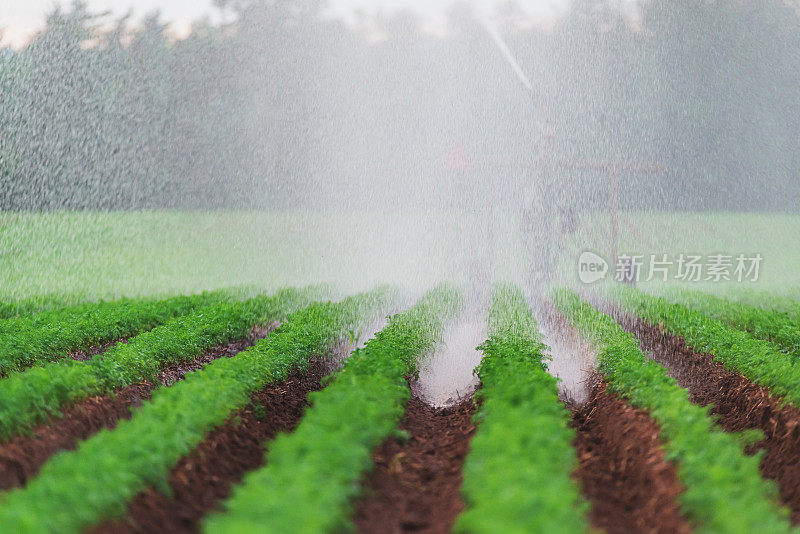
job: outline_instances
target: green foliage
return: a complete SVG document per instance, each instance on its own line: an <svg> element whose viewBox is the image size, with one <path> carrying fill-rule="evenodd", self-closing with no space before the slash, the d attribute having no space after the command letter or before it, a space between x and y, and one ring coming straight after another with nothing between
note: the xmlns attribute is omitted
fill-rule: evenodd
<svg viewBox="0 0 800 534"><path fill-rule="evenodd" d="M721 363L730 371L737 372L756 383L767 388L775 395L784 396L795 405L800 406L800 362L793 358L789 358L770 342L758 339L748 334L679 304L671 303L663 298L651 296L632 288L620 288L614 294L614 299L626 310L674 335L681 336L689 347L697 352L711 354L714 360Z"/></svg>
<svg viewBox="0 0 800 534"><path fill-rule="evenodd" d="M577 464L573 445L574 431L569 425L571 417L558 398L557 379L547 373L544 363L546 347L541 343L534 318L520 290L513 286L498 286L495 290L489 318L489 340L481 347L485 355L479 370L482 386L479 393L483 403L476 418L480 423L464 466L463 492L467 510L459 517L455 532L510 533L566 533L587 531L586 504L581 501L578 488L570 477Z"/></svg>
<svg viewBox="0 0 800 534"><path fill-rule="evenodd" d="M39 294L20 299L11 298L6 301L0 303L0 319L13 319L9 321L0 321L0 331L15 323L17 319L26 318L33 321L38 325L42 325L70 319L71 316L78 315L91 309L91 305L98 306L115 304L108 299L98 299L97 295L90 296L79 293L50 293L48 294ZM249 299L264 294L264 287L252 284L234 286L214 291L208 291L203 294L209 299L218 297L221 302L226 297L230 300L240 301ZM161 295L156 294L136 299L121 299L118 303L127 302L155 303L160 300L166 300L173 296L174 291ZM331 286L322 284L307 287L306 291L315 291L320 297L331 294L335 289ZM178 296L179 299L185 299L185 296ZM198 294L190 298L199 298ZM211 304L210 299L205 305Z"/></svg>
<svg viewBox="0 0 800 534"><path fill-rule="evenodd" d="M680 388L659 364L644 357L634 337L626 332L610 317L597 311L570 290L558 290L555 295L556 304L572 323L596 347L600 371L608 382L610 390L628 398L632 405L649 411L660 427L660 432L668 458L677 464L679 477L686 489L680 500L682 510L700 532L748 533L753 532L789 532L788 511L779 507L777 489L773 482L762 480L759 472L760 454L744 456L739 438L718 429L709 415L707 407L700 407L689 402L686 390Z"/></svg>
<svg viewBox="0 0 800 534"><path fill-rule="evenodd" d="M786 313L781 312L731 301L705 293L688 291L676 291L668 296L667 298L736 328L747 331L758 338L773 342L789 353L796 356L800 355L800 323L794 320Z"/></svg>
<svg viewBox="0 0 800 534"><path fill-rule="evenodd" d="M124 299L113 302L89 303L41 312L33 316L8 319L0 323L0 376L35 365L64 358L71 351L84 350L110 341L126 338L164 323L174 317L189 313L198 308L227 300L228 296L225 292L220 291L192 296L182 296L161 301Z"/></svg>
<svg viewBox="0 0 800 534"><path fill-rule="evenodd" d="M771 294L763 300L754 302L753 304L766 309L771 309L777 312L786 314L790 319L796 323L800 323L800 291L796 288L792 291L793 297Z"/></svg>
<svg viewBox="0 0 800 534"><path fill-rule="evenodd" d="M269 447L266 467L249 474L226 505L229 513L212 516L203 527L206 532L233 533L258 532L292 532L319 533L351 528L349 521L349 503L360 491L358 481L371 464L371 452L397 425L410 394L406 378L415 368L420 355L432 349L446 321L455 316L462 307L460 292L445 286L430 292L408 312L391 318L389 325L362 349L354 352L331 385L311 396L312 405L294 434L281 434Z"/></svg>
<svg viewBox="0 0 800 534"><path fill-rule="evenodd" d="M388 307L392 295L385 289L349 298L338 304L317 303L290 315L284 323L266 339L234 357L215 360L171 387L158 390L132 419L120 423L116 429L103 431L81 444L77 450L54 456L43 468L39 476L23 489L12 491L0 503L0 532L77 533L94 524L123 514L130 499L148 486L166 488L169 469L197 445L211 429L222 424L250 402L250 396L268 384L283 380L294 369L306 369L310 358L322 352L353 329L360 329Z"/></svg>
<svg viewBox="0 0 800 534"><path fill-rule="evenodd" d="M785 314L792 320L796 322L800 322L800 288L796 287L791 287L791 281L788 282L789 287L787 287L787 279L791 274L787 269L786 276L781 279L781 283L776 290L768 291L737 287L736 291L728 292L725 296L740 303ZM792 267L796 267L796 262L792 262ZM748 220L748 228L750 224Z"/></svg>
<svg viewBox="0 0 800 534"><path fill-rule="evenodd" d="M77 296L67 295L48 294L16 300L11 300L4 302L0 302L0 319L4 319L25 316L29 316L43 311L47 311L72 306L86 300Z"/></svg>
<svg viewBox="0 0 800 534"><path fill-rule="evenodd" d="M171 364L190 360L209 347L239 338L245 338L254 325L280 319L289 312L311 301L315 291L283 290L273 297L257 297L241 303L224 302L206 307L194 313L173 319L163 325L132 339L126 344L120 344L87 362L67 360L11 374L0 382L0 439L7 439L57 414L67 405L90 396L110 393L119 388L145 380L152 380L159 371Z"/></svg>

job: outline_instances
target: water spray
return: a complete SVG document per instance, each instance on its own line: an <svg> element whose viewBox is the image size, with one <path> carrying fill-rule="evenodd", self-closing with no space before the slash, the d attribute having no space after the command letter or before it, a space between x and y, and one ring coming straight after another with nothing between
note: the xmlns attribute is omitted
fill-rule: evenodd
<svg viewBox="0 0 800 534"><path fill-rule="evenodd" d="M552 119L549 109L545 106L541 97L535 90L529 78L519 63L505 40L499 32L495 25L486 17L481 17L479 20L500 51L506 61L512 69L515 75L532 97L536 106L542 113L546 120L545 138L553 138Z"/></svg>
<svg viewBox="0 0 800 534"><path fill-rule="evenodd" d="M552 158L553 147L549 146L548 151L552 154L546 155L542 158L541 163L546 163L558 169L563 191L563 171L571 169L587 169L599 171L605 173L609 176L609 195L610 235L609 253L613 262L618 255L619 227L618 217L619 205L619 177L621 172L639 174L653 174L666 172L664 166L659 163L614 160L606 161L589 161ZM492 22L485 17L481 17L480 21L499 49L521 83L532 96L535 104L541 111L546 123L544 137L548 140L553 140L554 134L552 115L541 97L534 89L530 80L516 59L507 43Z"/></svg>
<svg viewBox="0 0 800 534"><path fill-rule="evenodd" d="M531 241L531 230L547 228L552 219L546 211L550 203L538 198L532 202L528 201L523 203L520 214L521 235L526 236L525 244L531 257L537 257L539 262L532 262L529 268L531 277L528 282L528 289L532 291L546 281L553 264L550 243L551 236L548 231L542 232L542 239ZM479 21L484 27L519 81L531 97L532 102L540 112L544 125L542 133L545 145L541 148L543 162L553 151L552 143L554 139L554 133L552 116L542 97L534 88L532 83L495 25L487 17L480 17ZM552 184L548 183L548 175L541 175L535 180L545 183L543 193L552 190Z"/></svg>
<svg viewBox="0 0 800 534"><path fill-rule="evenodd" d="M484 17L481 21L485 28L500 50L506 60L510 65L516 75L524 86L529 92L533 93L533 87L529 79L519 64L505 41L500 34L495 26L487 19Z"/></svg>

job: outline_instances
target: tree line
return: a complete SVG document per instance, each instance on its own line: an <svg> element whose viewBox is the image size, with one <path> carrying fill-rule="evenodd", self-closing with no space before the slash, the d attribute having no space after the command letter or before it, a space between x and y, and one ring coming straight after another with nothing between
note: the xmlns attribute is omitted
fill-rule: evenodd
<svg viewBox="0 0 800 534"><path fill-rule="evenodd" d="M510 3L499 27L535 87L535 98L521 86L466 3L453 9L445 36L424 31L422 22L407 12L355 28L324 14L324 2L313 0L217 0L218 7L234 12L233 22L216 25L198 21L185 39L171 40L157 13L135 24L126 16L110 25L78 0L68 9L53 9L42 32L20 50L0 49L0 210L196 208L334 208L346 205L473 206L492 195L510 199L549 172L556 195L573 197L586 207L604 206L608 176L580 162L607 161L657 162L662 171L622 176L621 201L626 208L796 210L800 202L800 22L795 7L782 0L650 0L636 17L614 8L617 2L574 0L570 13L550 27L501 23L518 20ZM452 165L454 150L462 164Z"/></svg>

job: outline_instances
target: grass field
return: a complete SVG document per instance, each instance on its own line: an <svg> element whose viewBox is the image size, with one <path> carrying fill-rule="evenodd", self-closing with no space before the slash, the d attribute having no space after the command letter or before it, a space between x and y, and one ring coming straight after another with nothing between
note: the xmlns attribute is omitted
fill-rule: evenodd
<svg viewBox="0 0 800 534"><path fill-rule="evenodd" d="M113 212L25 214L0 213L0 299L17 299L46 294L75 295L77 299L111 298L126 295L178 294L235 285L253 285L267 289L316 283L333 283L347 291L393 282L429 287L442 279L457 278L473 266L461 252L469 250L471 255L483 258L482 242L464 242L464 236L474 236L480 229L472 218L441 213L413 212L398 213L356 212Z"/></svg>
<svg viewBox="0 0 800 534"><path fill-rule="evenodd" d="M719 254L737 256L742 253L749 257L759 253L763 258L758 281L754 283L722 282L687 282L674 280L674 267L666 286L698 289L720 294L726 294L752 290L773 292L783 294L800 285L800 216L791 214L716 213L626 213L620 216L618 254L634 255L667 254L669 259L675 261L680 254L708 255ZM604 257L610 256L609 215L601 214L585 217L580 230L569 241L568 253L562 257L561 270L569 275L571 280L576 280L575 258L584 250L592 250ZM658 281L646 282L647 270L642 273L642 285L649 290L659 291L664 284Z"/></svg>
<svg viewBox="0 0 800 534"><path fill-rule="evenodd" d="M497 278L523 280L528 265L536 262L537 245L535 239L531 258L511 216L495 217L493 227L483 216L460 212L372 212L338 212L63 212L39 214L0 213L0 300L13 300L39 295L67 295L78 300L127 296L177 294L237 285L255 285L264 289L312 283L333 283L345 290L364 289L381 283L394 282L425 289L442 280L483 280L493 270ZM621 216L619 251L632 254L669 253L760 253L764 257L760 280L747 288L778 291L800 286L800 216L779 214L658 214L630 213ZM607 256L610 238L607 214L585 216L579 229L564 246L553 247L561 253L561 271L567 280L576 279L576 260L582 250L594 250ZM706 284L715 293L743 287L736 284ZM695 290L704 284L688 284Z"/></svg>

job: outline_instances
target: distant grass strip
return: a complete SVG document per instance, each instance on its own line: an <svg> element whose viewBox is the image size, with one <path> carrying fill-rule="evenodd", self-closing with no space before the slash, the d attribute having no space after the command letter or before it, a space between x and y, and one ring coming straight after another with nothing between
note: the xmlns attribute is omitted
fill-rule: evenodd
<svg viewBox="0 0 800 534"><path fill-rule="evenodd" d="M796 406L800 407L800 363L797 359L788 357L773 344L755 337L679 304L672 303L663 298L651 296L636 289L627 287L617 289L611 293L611 298L627 311L636 315L652 325L659 326L669 333L683 338L688 346L697 352L712 354L714 361L721 362L728 371L737 372L759 385L769 389L773 394L785 397Z"/></svg>
<svg viewBox="0 0 800 534"><path fill-rule="evenodd" d="M30 327L40 327L57 326L61 323L68 321L80 321L87 320L105 313L117 313L133 306L146 305L152 305L164 300L174 300L170 298L122 298L117 300L110 301L82 302L63 307L48 309L34 313L12 317L0 321L1 330L17 330ZM202 296L215 297L220 301L224 298L229 298L233 296L225 291L214 291L188 297L195 299Z"/></svg>
<svg viewBox="0 0 800 534"><path fill-rule="evenodd" d="M458 520L454 531L468 533L584 533L588 531L587 506L581 499L578 486L570 477L578 462L572 444L575 433L570 426L571 416L558 397L558 381L546 371L545 347L541 342L534 317L518 287L499 286L495 289L489 319L489 340L480 348L486 353L478 370L482 385L478 393L483 405L476 417L480 423L464 465L462 490L467 508Z"/></svg>
<svg viewBox="0 0 800 534"><path fill-rule="evenodd" d="M789 532L788 510L779 507L778 491L772 482L761 479L759 468L761 455L747 456L743 454L741 437L718 430L706 407L699 407L689 402L687 391L679 387L658 363L645 358L635 338L626 332L610 317L597 311L571 291L559 289L555 295L556 304L583 336L591 342L597 351L599 369L613 391L625 397L635 406L648 411L660 426L660 432L668 458L677 463L679 476L686 489L680 500L682 511L696 526L697 532L736 533L765 532L775 533Z"/></svg>
<svg viewBox="0 0 800 534"><path fill-rule="evenodd" d="M112 341L132 336L166 322L171 318L186 314L201 307L228 300L230 296L224 290L191 296L181 296L159 301L128 299L111 302L90 303L42 313L31 317L9 319L0 323L0 376L35 365L58 360L67 356L69 352L83 350Z"/></svg>
<svg viewBox="0 0 800 534"><path fill-rule="evenodd" d="M115 390L143 380L152 380L160 370L171 364L191 360L210 347L246 337L254 325L281 319L290 312L310 303L316 294L316 290L284 290L272 297L257 297L241 303L222 303L210 306L191 314L176 318L159 327L135 337L126 344L120 344L87 362L67 360L15 373L0 381L0 439L4 440L29 430L36 424L45 421L72 403L91 396L111 393Z"/></svg>
<svg viewBox="0 0 800 534"><path fill-rule="evenodd" d="M669 300L686 306L703 314L741 330L746 331L758 338L773 342L788 353L794 355L800 355L800 321L796 321L790 318L788 314L760 307L751 306L717 297L706 293L691 291L681 291L664 295Z"/></svg>
<svg viewBox="0 0 800 534"><path fill-rule="evenodd" d="M96 523L123 515L128 501L151 484L168 490L167 479L170 468L200 443L209 431L222 424L234 413L248 404L251 395L267 385L283 380L295 369L306 369L312 356L322 353L337 340L349 337L388 309L391 294L387 289L348 298L339 304L317 303L293 314L269 337L234 357L218 359L169 388L159 389L131 420L121 422L114 431L105 430L81 444L76 451L58 455L45 465L39 476L24 489L13 491L0 501L0 532L77 533Z"/></svg>
<svg viewBox="0 0 800 534"><path fill-rule="evenodd" d="M796 323L800 321L800 288L788 288L784 293L780 294L769 292L762 292L750 290L738 290L725 295L731 299L741 303L785 314Z"/></svg>
<svg viewBox="0 0 800 534"><path fill-rule="evenodd" d="M312 394L312 406L294 433L280 435L270 446L265 467L248 475L226 505L228 512L212 516L204 526L204 531L214 533L318 533L353 529L350 519L351 501L360 492L358 481L370 466L372 450L395 429L411 394L405 376L415 372L419 356L432 349L446 323L460 311L462 304L460 292L448 287L441 287L429 293L408 312L392 318L388 326L362 349L354 352L332 384L322 391Z"/></svg>
<svg viewBox="0 0 800 534"><path fill-rule="evenodd" d="M55 310L69 307L77 304L85 299L77 295L58 295L52 294L25 298L20 300L0 302L0 319L14 318L28 316L47 310Z"/></svg>

